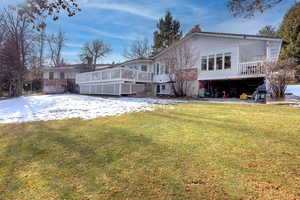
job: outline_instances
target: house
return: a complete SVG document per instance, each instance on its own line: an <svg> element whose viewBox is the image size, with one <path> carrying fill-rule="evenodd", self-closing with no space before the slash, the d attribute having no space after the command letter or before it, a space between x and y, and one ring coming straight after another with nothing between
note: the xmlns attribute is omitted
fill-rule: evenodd
<svg viewBox="0 0 300 200"><path fill-rule="evenodd" d="M132 95L142 93L149 95L173 95L175 83L180 79L185 80L186 90L186 95L191 96L200 96L221 97L225 95L229 97L237 97L243 93L252 94L258 86L264 83L265 76L263 63L277 61L280 52L282 41L280 38L266 36L239 34L235 34L212 32L204 32L200 30L199 26L195 26L192 30L187 33L182 39L169 47L150 57L131 60L116 65L112 68L99 70L94 72L82 73L76 75L76 82L79 86L81 94Z"/></svg>
<svg viewBox="0 0 300 200"><path fill-rule="evenodd" d="M43 75L42 83L43 87L43 92L47 94L52 93L76 92L76 83L75 85L76 74L83 72L89 71L92 69L89 66L80 64L75 64L71 65L65 65L57 67L46 67L42 69ZM96 65L96 69L98 69L102 67L111 66L107 64L100 64Z"/></svg>

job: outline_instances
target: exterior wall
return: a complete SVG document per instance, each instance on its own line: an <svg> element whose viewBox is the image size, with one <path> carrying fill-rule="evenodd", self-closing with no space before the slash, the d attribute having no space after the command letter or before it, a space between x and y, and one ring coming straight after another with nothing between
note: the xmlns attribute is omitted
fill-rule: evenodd
<svg viewBox="0 0 300 200"><path fill-rule="evenodd" d="M215 36L196 33L185 39L179 45L183 44L190 48L192 54L193 64L187 68L181 69L184 80L188 81L188 86L187 96L198 96L200 91L199 86L199 81L212 80L241 79L254 78L259 78L264 77L263 62L270 60L276 60L279 55L281 45L281 41L276 39L270 39L254 37L246 37L239 36L237 39L236 36ZM149 90L152 84L153 94L166 95L171 95L173 94L170 82L176 78L174 74L170 74L169 70L166 69L164 61L164 52L154 57L154 60L146 59L128 61L113 68L105 69L97 71L98 75L93 72L86 73L80 80L78 75L75 79L80 86L80 92L90 94L108 94L112 95L135 94ZM201 69L201 60L202 56L209 56L214 54L214 69L210 71ZM231 53L231 67L226 70L224 62L226 53ZM217 54L222 54L222 69L217 69L217 59L215 58ZM54 79L59 78L61 74L58 72L54 74ZM142 72L142 65L147 66L146 72ZM106 78L102 78L104 73L110 74ZM49 78L49 74L44 74L45 79ZM117 76L112 75L120 69ZM157 86L161 87L159 93L157 91ZM142 82L143 86L135 84ZM147 73L151 75L146 78ZM139 89L143 87L144 91ZM70 76L66 74L66 77Z"/></svg>
<svg viewBox="0 0 300 200"><path fill-rule="evenodd" d="M43 74L43 92L46 93L62 93L66 92L69 87L70 90L71 86L73 88L72 91L75 92L75 81L76 75L78 72L78 70L70 68L71 69L65 69L62 67L60 68L52 68L44 69ZM53 80L50 80L50 72L53 72ZM60 75L62 74L60 73L64 73L64 79L61 79Z"/></svg>
<svg viewBox="0 0 300 200"><path fill-rule="evenodd" d="M195 36L190 40L192 40L193 52L197 52L199 59L197 59L196 65L199 69L198 80L209 80L226 79L243 78L243 75L241 74L240 63L248 61L265 61L270 58L269 47L272 43L273 60L278 58L279 52L281 43L277 41L270 42L265 40L244 39L232 38L219 37L205 36ZM217 70L216 67L211 71L207 70L205 71L201 70L201 57L206 56L220 54L224 54L226 53L231 53L231 68L227 69ZM258 75L258 77L262 77L264 75ZM224 63L224 56L223 61Z"/></svg>
<svg viewBox="0 0 300 200"><path fill-rule="evenodd" d="M153 66L152 61L133 61L135 62L130 62L123 65L121 66L125 66L124 67L129 69L142 71L142 66L146 66L147 67L147 71L144 72L151 72L152 74L153 70Z"/></svg>
<svg viewBox="0 0 300 200"><path fill-rule="evenodd" d="M46 93L64 93L66 90L67 84L67 80L43 80L43 92Z"/></svg>

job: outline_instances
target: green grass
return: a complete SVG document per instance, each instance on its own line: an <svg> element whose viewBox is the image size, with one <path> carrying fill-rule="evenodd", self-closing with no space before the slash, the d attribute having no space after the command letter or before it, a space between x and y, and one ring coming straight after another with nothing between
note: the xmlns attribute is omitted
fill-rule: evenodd
<svg viewBox="0 0 300 200"><path fill-rule="evenodd" d="M116 117L108 117L89 120L73 119L69 120L0 125L0 200L20 199L78 199L82 200L93 199L226 199L300 199L300 109L284 106L219 104L199 103L189 103L163 107L153 112L147 112L128 114Z"/></svg>

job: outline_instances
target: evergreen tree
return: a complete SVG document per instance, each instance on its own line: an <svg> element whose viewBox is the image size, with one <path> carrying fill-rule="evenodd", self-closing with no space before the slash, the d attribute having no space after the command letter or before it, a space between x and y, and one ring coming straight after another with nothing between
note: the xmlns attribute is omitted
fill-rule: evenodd
<svg viewBox="0 0 300 200"><path fill-rule="evenodd" d="M300 3L296 3L287 13L284 18L279 30L279 37L281 37L283 41L283 46L281 52L281 59L294 58L297 60L298 65L300 65Z"/></svg>
<svg viewBox="0 0 300 200"><path fill-rule="evenodd" d="M182 36L182 34L180 22L174 19L173 18L170 12L167 12L165 16L159 20L159 24L158 22L157 27L158 30L154 32L154 44L153 48L155 52L156 51L160 49L165 48L171 45L174 41L179 40Z"/></svg>
<svg viewBox="0 0 300 200"><path fill-rule="evenodd" d="M275 36L276 34L276 28L271 25L268 25L264 27L260 30L259 29L258 35L271 36Z"/></svg>

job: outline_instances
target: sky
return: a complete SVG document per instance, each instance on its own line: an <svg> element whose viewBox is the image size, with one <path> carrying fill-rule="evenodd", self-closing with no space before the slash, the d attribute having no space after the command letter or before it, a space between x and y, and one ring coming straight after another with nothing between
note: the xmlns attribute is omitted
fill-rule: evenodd
<svg viewBox="0 0 300 200"><path fill-rule="evenodd" d="M284 15L293 4L294 0L288 0L284 1L273 8L266 11L263 15L259 14L250 19L235 18L228 10L226 6L228 0L135 0L77 0L82 11L73 17L69 17L62 15L58 21L48 20L47 29L47 33L54 33L60 30L64 31L67 39L66 46L63 51L63 56L66 62L71 64L80 62L78 55L84 43L96 39L100 39L111 46L113 51L106 58L101 59L99 63L103 63L120 62L126 60L122 55L125 48L136 40L140 40L146 37L149 41L153 42L153 33L159 18L163 17L167 11L171 12L175 19L179 20L181 24L184 34L191 29L194 25L199 24L203 31L233 33L256 34L260 29L266 25L272 25L278 27L280 24ZM21 1L23 0L0 0L0 7L4 7Z"/></svg>

